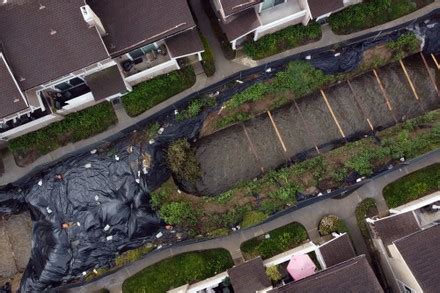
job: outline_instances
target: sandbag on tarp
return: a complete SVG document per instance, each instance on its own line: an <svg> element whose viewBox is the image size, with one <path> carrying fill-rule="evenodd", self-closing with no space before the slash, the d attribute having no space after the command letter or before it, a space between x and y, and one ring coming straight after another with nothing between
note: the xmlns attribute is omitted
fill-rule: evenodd
<svg viewBox="0 0 440 293"><path fill-rule="evenodd" d="M9 185L0 190L0 213L5 214L16 213L26 209L30 209L33 222L33 243L31 258L23 277L21 287L21 292L41 292L77 278L96 267L108 266L119 252L142 245L162 228L161 221L155 212L151 209L149 191L154 189L169 178L170 174L166 165L165 154L166 146L172 141L181 137L192 139L196 137L201 126L202 116L180 123L170 123L175 118L173 114L161 121L165 127L153 141L146 137L144 132L140 131L131 132L121 139L110 144L106 144L94 151L75 155L17 184L17 186Z"/></svg>

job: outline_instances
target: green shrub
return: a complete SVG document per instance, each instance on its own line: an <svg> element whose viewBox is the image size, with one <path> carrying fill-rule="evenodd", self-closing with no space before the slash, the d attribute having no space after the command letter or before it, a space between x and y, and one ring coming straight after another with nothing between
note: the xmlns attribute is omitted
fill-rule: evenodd
<svg viewBox="0 0 440 293"><path fill-rule="evenodd" d="M205 50L202 54L202 65L204 69L206 75L209 77L214 75L216 70L215 63L214 55L206 37L200 34L201 39Z"/></svg>
<svg viewBox="0 0 440 293"><path fill-rule="evenodd" d="M110 102L103 102L94 106L85 109L81 111L66 115L63 121L56 122L39 130L24 135L9 141L8 147L15 156L26 155L34 150L39 156L44 155L62 146L85 139L100 133L106 130L111 126L117 123L117 118L113 108Z"/></svg>
<svg viewBox="0 0 440 293"><path fill-rule="evenodd" d="M393 20L408 14L432 2L432 0L369 0L359 4L351 6L339 12L332 14L329 18L329 23L333 31L339 34L347 34L376 26Z"/></svg>
<svg viewBox="0 0 440 293"><path fill-rule="evenodd" d="M377 214L377 209L375 200L372 198L366 198L356 207L355 214L358 226L361 232L361 233L365 239L369 239L370 236L366 221L364 220L368 217L371 217Z"/></svg>
<svg viewBox="0 0 440 293"><path fill-rule="evenodd" d="M383 190L383 194L389 208L394 208L432 193L440 189L440 164L435 164L419 170L407 175L388 185Z"/></svg>
<svg viewBox="0 0 440 293"><path fill-rule="evenodd" d="M186 226L190 227L194 226L197 222L197 215L193 208L191 203L187 202L174 202L168 203L163 205L160 210L160 215L163 220L167 223L173 225Z"/></svg>
<svg viewBox="0 0 440 293"><path fill-rule="evenodd" d="M221 237L229 235L229 229L227 228L218 228L208 233L209 236L213 238Z"/></svg>
<svg viewBox="0 0 440 293"><path fill-rule="evenodd" d="M242 222L241 223L241 228L246 228L257 225L258 224L262 222L268 218L267 214L264 213L260 211L250 211L245 214Z"/></svg>
<svg viewBox="0 0 440 293"><path fill-rule="evenodd" d="M182 111L176 116L176 120L180 122L186 120L191 119L195 117L201 113L205 107L211 107L215 106L216 100L215 102L215 98L198 98L194 100L187 106L187 108Z"/></svg>
<svg viewBox="0 0 440 293"><path fill-rule="evenodd" d="M122 292L126 293L131 292L139 292L162 293L185 284L200 281L213 276L226 270L233 266L233 262L229 252L223 249L215 249L181 254L154 264L144 269L138 273L124 281L122 285Z"/></svg>
<svg viewBox="0 0 440 293"><path fill-rule="evenodd" d="M167 151L167 162L170 169L179 179L187 181L191 183L195 183L199 179L201 175L201 171L200 166L197 160L195 152L192 148L188 141L184 139L180 139L170 144Z"/></svg>
<svg viewBox="0 0 440 293"><path fill-rule="evenodd" d="M244 43L244 50L245 54L256 60L265 58L279 53L305 44L311 41L318 40L321 36L321 28L319 24L315 22L312 22L305 26L301 24L291 26L277 32L264 36L259 40L254 42L252 41Z"/></svg>
<svg viewBox="0 0 440 293"><path fill-rule="evenodd" d="M192 67L188 66L180 70L156 77L152 79L139 84L134 87L132 92L129 93L122 98L123 105L128 115L132 117L138 116L147 110L175 95L191 87L195 83L196 78Z"/></svg>
<svg viewBox="0 0 440 293"><path fill-rule="evenodd" d="M415 53L419 51L420 49L421 42L417 39L417 36L412 32L411 32L403 34L397 40L389 42L386 46L393 51L394 58L395 60L399 60L403 58L409 53Z"/></svg>
<svg viewBox="0 0 440 293"><path fill-rule="evenodd" d="M254 238L242 243L240 247L246 260L248 260L260 256L264 259L266 259L300 245L309 238L304 227L298 223L292 223L271 231L267 234L271 236L267 239L264 235Z"/></svg>
<svg viewBox="0 0 440 293"><path fill-rule="evenodd" d="M320 222L318 229L321 236L323 236L331 234L331 233L335 232L339 233L339 234L348 232L348 229L343 220L338 217L334 215L330 215L323 217Z"/></svg>
<svg viewBox="0 0 440 293"><path fill-rule="evenodd" d="M278 269L278 266L274 265L276 266L271 266L266 268L266 274L272 282L276 283L282 279L282 276Z"/></svg>

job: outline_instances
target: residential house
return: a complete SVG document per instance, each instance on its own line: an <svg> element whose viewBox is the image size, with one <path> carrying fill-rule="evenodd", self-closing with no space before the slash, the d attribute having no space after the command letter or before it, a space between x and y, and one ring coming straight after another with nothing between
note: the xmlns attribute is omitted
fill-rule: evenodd
<svg viewBox="0 0 440 293"><path fill-rule="evenodd" d="M251 293L260 292L367 292L384 292L364 255L357 257L348 234L334 234L332 239L318 246L310 241L300 246L265 260L258 257L235 266L227 271L195 284L187 284L167 292L171 293L191 293L202 292L206 293L221 292ZM309 276L299 280L292 279L288 272L289 263L294 256L303 256L308 255L315 259L317 270ZM266 273L266 268L277 266L282 276L282 280L274 286Z"/></svg>
<svg viewBox="0 0 440 293"><path fill-rule="evenodd" d="M162 1L142 0L72 0L68 1L46 0L38 0L17 1L5 0L0 5L0 85L3 90L0 96L0 138L7 139L39 128L58 119L62 119L58 113L63 114L89 106L104 100L109 100L123 95L132 90L132 86L157 75L166 73L180 68L180 60L200 61L203 50L188 4L186 0L166 0Z"/></svg>
<svg viewBox="0 0 440 293"><path fill-rule="evenodd" d="M256 41L266 35L277 31L292 25L300 24L307 25L311 19L319 20L328 16L332 13L340 10L350 5L361 2L363 0L328 0L324 1L320 0L211 0L213 9L217 14L220 24L233 49L237 49L241 44L247 40L252 40Z"/></svg>
<svg viewBox="0 0 440 293"><path fill-rule="evenodd" d="M380 219L368 219L372 233L374 245L379 253L382 267L390 285L394 292L406 292L404 293L425 292L430 293L439 291L438 278L440 274L440 252L439 248L440 238L440 226L439 222L440 218L440 191L433 194L400 207L390 210L391 215Z"/></svg>

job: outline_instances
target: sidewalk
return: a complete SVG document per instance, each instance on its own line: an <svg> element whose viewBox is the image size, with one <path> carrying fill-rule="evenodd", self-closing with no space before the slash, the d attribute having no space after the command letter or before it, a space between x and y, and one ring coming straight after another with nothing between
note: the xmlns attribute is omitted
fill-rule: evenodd
<svg viewBox="0 0 440 293"><path fill-rule="evenodd" d="M404 166L389 173L383 174L367 183L350 195L342 199L327 199L295 211L289 213L257 226L235 232L228 236L196 243L190 243L186 245L168 247L156 252L153 252L142 259L135 262L109 275L90 283L81 286L68 289L67 292L92 292L104 288L116 293L122 292L122 284L126 279L140 271L144 268L162 260L182 253L194 251L218 248L225 248L235 257L239 251L241 243L245 241L266 233L292 222L299 222L305 226L312 242L316 238L312 235L317 235L317 228L320 220L324 215L332 214L336 215L345 221L349 229L350 236L354 244L355 249L358 254L369 254L365 243L357 224L354 212L357 206L363 199L370 198L374 198L378 207L379 214L385 215L388 211L382 192L383 188L388 184L410 173L435 163L440 162L440 149L410 161Z"/></svg>
<svg viewBox="0 0 440 293"><path fill-rule="evenodd" d="M247 68L262 65L269 62L277 60L299 53L335 44L355 38L372 32L376 32L396 26L422 16L435 9L440 8L440 0L437 0L431 4L406 16L382 25L373 28L347 35L335 35L328 25L322 26L323 34L321 40L310 44L292 49L259 61L255 61L245 57L238 58L233 60L227 60L223 55L220 44L211 28L210 22L201 5L201 0L190 0L191 4L197 17L200 29L209 42L215 56L216 62L216 72L214 76L208 78L204 75L198 75L196 82L192 87L165 101L148 110L142 114L134 118L129 117L125 112L121 104L114 107L119 120L117 125L98 135L63 147L46 155L41 157L31 164L23 168L17 166L11 153L8 152L3 158L5 169L5 174L0 177L0 186L13 182L26 175L35 168L50 164L71 153L78 150L106 140L115 134L137 123L174 104L192 93L199 91Z"/></svg>

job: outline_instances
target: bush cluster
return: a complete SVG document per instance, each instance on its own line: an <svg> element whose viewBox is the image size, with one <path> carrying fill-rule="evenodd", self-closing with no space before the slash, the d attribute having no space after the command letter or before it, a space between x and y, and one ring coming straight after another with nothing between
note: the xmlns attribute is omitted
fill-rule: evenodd
<svg viewBox="0 0 440 293"><path fill-rule="evenodd" d="M256 60L265 58L282 52L305 44L311 41L315 41L321 38L321 28L319 24L315 22L311 22L306 26L300 24L291 26L274 33L267 35L256 41L249 41L244 44L244 51L246 55Z"/></svg>
<svg viewBox="0 0 440 293"><path fill-rule="evenodd" d="M110 102L103 102L81 111L66 115L64 120L53 123L46 127L11 140L7 146L15 156L25 155L35 151L39 156L44 155L58 148L67 144L85 139L100 133L106 130L111 126L117 123L117 118L113 108Z"/></svg>
<svg viewBox="0 0 440 293"><path fill-rule="evenodd" d="M152 79L139 84L134 87L132 92L129 93L122 98L123 105L128 115L134 117L139 115L158 104L194 85L196 77L191 65L180 70L156 77Z"/></svg>
<svg viewBox="0 0 440 293"><path fill-rule="evenodd" d="M141 292L162 293L185 284L200 281L213 276L226 270L233 266L233 261L231 256L227 250L221 249L216 249L212 250L208 250L181 254L154 264L144 269L138 273L124 281L122 285L122 292Z"/></svg>
<svg viewBox="0 0 440 293"><path fill-rule="evenodd" d="M184 180L191 183L194 183L200 178L201 174L200 164L198 163L195 152L187 140L183 139L180 139L170 144L167 151L167 162L170 169L180 180Z"/></svg>
<svg viewBox="0 0 440 293"><path fill-rule="evenodd" d="M240 248L244 255L245 259L249 260L260 255L264 259L266 259L300 245L309 238L308 237L305 227L298 223L292 223L274 230L268 233L269 239L264 235L249 240L243 243Z"/></svg>
<svg viewBox="0 0 440 293"><path fill-rule="evenodd" d="M339 234L348 232L348 229L343 220L338 217L334 215L330 215L323 217L320 222L318 229L321 236L324 236L329 235L334 232L339 233Z"/></svg>
<svg viewBox="0 0 440 293"><path fill-rule="evenodd" d="M205 74L209 77L214 75L216 70L215 63L214 55L207 39L202 35L200 35L204 48L205 51L202 54L202 65L204 69Z"/></svg>

